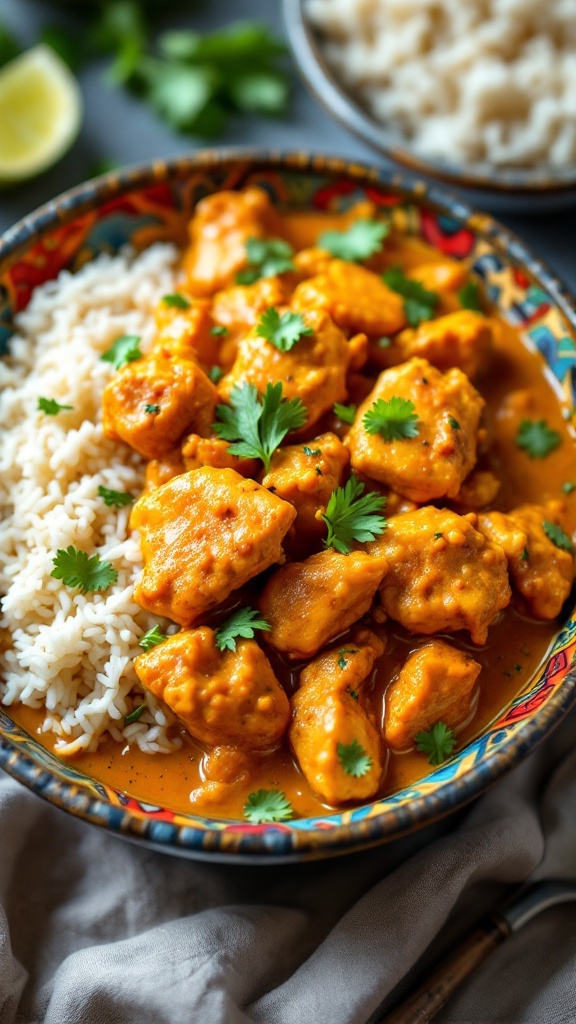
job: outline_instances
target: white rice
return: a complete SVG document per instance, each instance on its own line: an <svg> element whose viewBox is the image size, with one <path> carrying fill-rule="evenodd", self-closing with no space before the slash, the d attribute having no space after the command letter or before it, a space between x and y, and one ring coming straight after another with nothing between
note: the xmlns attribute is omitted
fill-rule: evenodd
<svg viewBox="0 0 576 1024"><path fill-rule="evenodd" d="M539 165L566 166L576 161L576 0L306 0L307 15L324 36L326 58L345 87L356 93L378 122L395 124L421 155L461 162L485 160L498 165L534 166Z"/></svg>
<svg viewBox="0 0 576 1024"><path fill-rule="evenodd" d="M11 357L0 361L0 427L3 436L0 458L0 505L4 511L0 532L0 587L3 615L0 625L12 635L12 646L0 656L0 698L7 707L17 702L47 710L43 728L57 734L62 754L96 749L103 734L110 733L117 741L133 743L150 752L166 751L180 744L166 733L172 719L147 695L147 709L138 721L125 727L123 717L144 700L133 666L140 636L159 621L134 603L133 588L142 566L138 538L128 530L130 508L108 508L98 493L98 485L139 496L144 482L144 461L126 446L104 438L101 419L102 390L114 369L99 357L121 334L139 334L144 351L152 341L152 309L163 295L174 291L176 249L159 243L137 257L127 251L113 258L104 254L73 275L67 272L36 290L27 309L16 317L17 335L10 340ZM117 582L104 591L84 595L51 577L56 550L71 545L108 560L118 572ZM46 415L36 409L41 395L73 407L73 411Z"/></svg>

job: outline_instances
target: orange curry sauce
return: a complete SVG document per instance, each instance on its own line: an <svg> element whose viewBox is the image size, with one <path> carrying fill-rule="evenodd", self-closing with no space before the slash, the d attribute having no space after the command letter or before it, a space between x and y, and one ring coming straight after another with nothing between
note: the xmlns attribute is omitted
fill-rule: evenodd
<svg viewBox="0 0 576 1024"><path fill-rule="evenodd" d="M576 479L575 437L563 414L567 411L547 375L543 358L524 344L517 331L493 315L496 354L488 373L474 383L488 404L483 418L493 440L486 464L501 479L501 488L494 506L505 511L526 502L542 503L549 499L565 499L572 519L576 520L576 492L569 497L562 494L562 483ZM143 801L181 812L194 812L214 817L242 819L247 792L262 788L283 790L298 816L313 816L330 810L311 790L286 746L256 759L249 783L242 789L231 786L227 802L190 801L190 793L203 782L203 749L182 729L183 747L175 753L150 755L106 738L97 752L77 755L73 764L85 774ZM519 692L540 664L558 628L558 622L540 622L528 617L516 595L489 630L487 643L481 648L472 644L467 633L451 635L448 642L469 652L482 665L479 706L473 719L458 737L459 746L484 730ZM409 654L424 642L390 620L384 627L370 622L370 629L387 636L387 649L376 665L370 699L377 722L383 722L386 688ZM520 389L531 391L530 418L544 419L561 434L563 443L544 460L532 459L516 445L515 434L527 411L503 405L507 394ZM286 215L287 234L295 249L313 245L321 231L343 228L343 217L321 213L295 213ZM382 790L382 796L412 783L430 772L426 755L413 751L402 755L390 753ZM45 713L18 705L9 709L10 716L48 748L54 749L56 737L38 731ZM422 243L394 241L395 256L405 267L413 263L417 245L419 261L443 260L442 254ZM288 666L276 652L264 647L278 677L290 695L297 686L298 666ZM334 428L332 421L327 428L318 423L312 434Z"/></svg>

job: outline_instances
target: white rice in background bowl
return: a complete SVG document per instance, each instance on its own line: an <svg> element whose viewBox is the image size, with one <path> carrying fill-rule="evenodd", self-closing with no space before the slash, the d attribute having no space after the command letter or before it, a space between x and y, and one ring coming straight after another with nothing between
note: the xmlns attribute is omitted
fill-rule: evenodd
<svg viewBox="0 0 576 1024"><path fill-rule="evenodd" d="M462 163L486 161L496 165L526 167L565 167L576 162L576 0L305 0L305 11L313 26L319 30L325 58L344 88L354 94L377 121L397 128L420 156Z"/></svg>
<svg viewBox="0 0 576 1024"><path fill-rule="evenodd" d="M150 345L154 326L151 311L164 294L174 292L177 249L158 243L138 256L126 251L115 257L102 255L73 275L67 272L36 289L27 309L16 317L17 334L10 340L10 357L0 361L0 428L3 436L0 457L0 589L2 604L3 651L0 657L0 702L7 707L18 702L47 710L43 728L58 735L58 751L63 755L95 750L105 733L150 752L167 751L181 744L166 731L174 719L147 694L144 699L132 662L141 651L138 638L159 621L134 603L133 588L142 567L138 538L128 530L130 507L107 507L98 493L98 486L139 495L144 485L144 461L127 447L103 436L101 402L103 389L114 370L99 358L121 334L139 334L144 352ZM109 561L119 575L105 591L83 594L51 576L55 552L71 545ZM51 398L74 409L49 416L38 410L38 397ZM145 700L148 707L138 721L126 726L124 716Z"/></svg>

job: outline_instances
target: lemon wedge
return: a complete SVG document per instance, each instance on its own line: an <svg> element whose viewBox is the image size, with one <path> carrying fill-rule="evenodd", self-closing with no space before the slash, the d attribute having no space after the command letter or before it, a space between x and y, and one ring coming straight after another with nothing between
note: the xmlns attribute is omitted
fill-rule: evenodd
<svg viewBox="0 0 576 1024"><path fill-rule="evenodd" d="M0 70L0 183L5 184L19 182L38 174L52 165L66 152L78 134L82 118L82 98L78 83L68 68L52 49L44 45L39 45L13 59Z"/></svg>

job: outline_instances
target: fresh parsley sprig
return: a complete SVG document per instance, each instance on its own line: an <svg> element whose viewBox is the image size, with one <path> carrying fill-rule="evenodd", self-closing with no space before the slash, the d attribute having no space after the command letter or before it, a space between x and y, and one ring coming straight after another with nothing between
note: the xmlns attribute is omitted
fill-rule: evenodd
<svg viewBox="0 0 576 1024"><path fill-rule="evenodd" d="M245 818L252 824L269 823L284 821L292 818L294 814L293 808L283 792L275 789L261 789L250 794L243 809Z"/></svg>
<svg viewBox="0 0 576 1024"><path fill-rule="evenodd" d="M291 351L301 338L313 334L313 329L306 325L301 313L286 312L281 316L274 307L270 307L262 315L256 326L256 334L269 342L280 351L285 352Z"/></svg>
<svg viewBox="0 0 576 1024"><path fill-rule="evenodd" d="M529 419L523 419L519 425L516 436L516 445L525 450L531 459L541 459L546 457L559 446L562 440L560 433L552 429L544 419L536 421Z"/></svg>
<svg viewBox="0 0 576 1024"><path fill-rule="evenodd" d="M296 430L305 424L307 415L306 410L299 398L286 399L282 398L282 383L267 384L265 394L261 397L253 384L246 384L232 389L229 405L218 405L216 409L217 421L211 426L217 436L232 443L229 447L229 454L261 459L268 473L272 454L291 430Z"/></svg>
<svg viewBox="0 0 576 1024"><path fill-rule="evenodd" d="M271 627L267 620L260 615L257 611L249 607L243 607L238 610L219 627L215 634L215 645L222 652L226 650L236 651L236 638L241 637L248 639L252 639L256 630L269 631Z"/></svg>
<svg viewBox="0 0 576 1024"><path fill-rule="evenodd" d="M413 402L398 396L392 396L389 401L377 399L371 408L365 414L362 421L365 430L370 434L378 434L387 442L396 440L409 439L416 437L419 433L418 418L414 411L415 407Z"/></svg>
<svg viewBox="0 0 576 1024"><path fill-rule="evenodd" d="M427 289L419 282L408 278L400 266L395 266L384 273L383 278L388 287L402 296L404 300L404 310L408 323L416 329L423 320L431 319L439 301L438 294Z"/></svg>
<svg viewBox="0 0 576 1024"><path fill-rule="evenodd" d="M337 230L324 232L318 239L319 247L328 251L333 257L352 262L362 262L381 250L384 241L390 232L391 226L389 222L367 218L361 218L354 222L349 229L342 231Z"/></svg>
<svg viewBox="0 0 576 1024"><path fill-rule="evenodd" d="M332 547L341 554L348 554L354 541L361 543L372 541L386 530L387 522L383 512L387 498L376 493L369 493L363 496L364 484L352 475L345 486L337 488L330 496L323 519L327 526L328 530L325 542L326 547Z"/></svg>
<svg viewBox="0 0 576 1024"><path fill-rule="evenodd" d="M419 732L415 737L416 749L428 755L429 764L437 766L443 763L451 754L456 744L456 739L453 731L445 723L440 721L433 726L430 730Z"/></svg>
<svg viewBox="0 0 576 1024"><path fill-rule="evenodd" d="M245 246L247 263L247 267L236 274L236 283L243 285L249 285L260 279L274 276L294 270L295 266L292 259L294 251L291 245L282 239L274 238L263 239L259 238L248 238Z"/></svg>
<svg viewBox="0 0 576 1024"><path fill-rule="evenodd" d="M555 546L572 554L574 553L574 546L570 538L561 527L545 519L542 523L542 527L546 535Z"/></svg>
<svg viewBox="0 0 576 1024"><path fill-rule="evenodd" d="M337 743L337 754L338 760L345 773L356 778L361 778L372 768L372 760L358 741L354 738L349 745Z"/></svg>
<svg viewBox="0 0 576 1024"><path fill-rule="evenodd" d="M54 568L49 575L64 582L66 586L77 588L83 593L101 591L106 589L117 580L118 574L116 570L109 562L102 560L98 554L89 557L85 552L71 545L66 549L58 549L53 561Z"/></svg>
<svg viewBox="0 0 576 1024"><path fill-rule="evenodd" d="M116 370L127 364L136 360L142 358L143 354L139 347L140 341L140 337L135 335L124 335L117 338L111 347L100 356L101 360L112 364Z"/></svg>
<svg viewBox="0 0 576 1024"><path fill-rule="evenodd" d="M99 485L97 494L103 499L106 506L111 507L124 507L133 503L135 499L131 493L118 491Z"/></svg>
<svg viewBox="0 0 576 1024"><path fill-rule="evenodd" d="M168 638L166 634L163 633L158 625L155 625L142 636L139 641L139 645L145 652L151 649L155 646L162 643Z"/></svg>
<svg viewBox="0 0 576 1024"><path fill-rule="evenodd" d="M74 406L70 405L61 404L54 399L51 399L39 396L37 409L47 415L55 416L61 411L68 410L73 410Z"/></svg>

